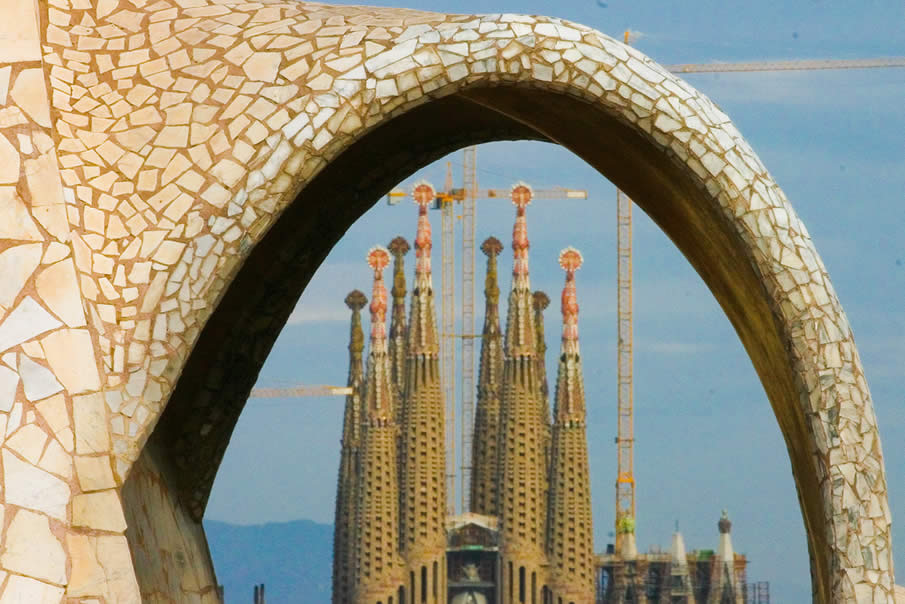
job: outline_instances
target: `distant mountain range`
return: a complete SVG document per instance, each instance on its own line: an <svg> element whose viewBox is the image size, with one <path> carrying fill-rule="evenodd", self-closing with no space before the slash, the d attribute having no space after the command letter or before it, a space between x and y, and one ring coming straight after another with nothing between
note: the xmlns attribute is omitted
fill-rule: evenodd
<svg viewBox="0 0 905 604"><path fill-rule="evenodd" d="M226 604L252 604L254 585L264 583L267 604L328 604L331 596L332 554L333 526L306 520L260 525L242 526L206 520L204 524L218 580L223 585Z"/></svg>

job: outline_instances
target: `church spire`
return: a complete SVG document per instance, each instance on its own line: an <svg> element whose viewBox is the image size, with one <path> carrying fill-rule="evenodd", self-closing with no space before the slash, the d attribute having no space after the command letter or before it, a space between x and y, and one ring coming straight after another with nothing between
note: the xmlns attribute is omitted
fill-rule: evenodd
<svg viewBox="0 0 905 604"><path fill-rule="evenodd" d="M388 347L391 367L391 375L396 388L398 397L402 396L404 385L404 370L406 350L406 331L407 333L405 302L407 292L404 268L404 257L410 249L409 243L402 236L398 236L389 243L388 248L394 259L394 266L393 283L391 292L393 301ZM397 408L397 420L400 420L399 412Z"/></svg>
<svg viewBox="0 0 905 604"><path fill-rule="evenodd" d="M389 377L388 349L386 328L387 292L383 278L383 272L389 263L389 252L381 246L376 246L370 250L367 258L368 264L374 271L372 296L369 308L371 323L365 422L384 422L392 415L394 403L394 394Z"/></svg>
<svg viewBox="0 0 905 604"><path fill-rule="evenodd" d="M497 514L497 460L499 444L500 400L503 364L502 338L498 305L500 292L498 284L497 258L504 246L496 237L490 237L481 244L481 249L487 257L487 267L485 281L485 315L481 343L478 388L473 441L471 499L473 512L492 516Z"/></svg>
<svg viewBox="0 0 905 604"><path fill-rule="evenodd" d="M707 599L707 604L721 604L728 602L735 604L744 604L743 588L735 569L735 554L731 538L731 529L732 525L726 510L723 510L718 525L719 535L719 541L717 553L713 560L711 570L711 589Z"/></svg>
<svg viewBox="0 0 905 604"><path fill-rule="evenodd" d="M511 357L527 357L534 358L536 354L535 329L533 317L533 301L530 290L529 263L530 242L527 235L526 209L532 198L532 189L524 183L518 183L512 187L511 194L512 202L517 208L512 240L513 258L513 276L509 301L506 331L506 354Z"/></svg>
<svg viewBox="0 0 905 604"><path fill-rule="evenodd" d="M428 216L428 206L434 201L435 191L431 185L422 181L416 185L413 194L419 209L415 246L416 259L415 280L410 317L407 354L437 356L439 352L439 341L437 336L432 285L431 263L432 241L431 227Z"/></svg>
<svg viewBox="0 0 905 604"><path fill-rule="evenodd" d="M543 397L547 398L549 393L549 389L546 372L545 363L545 359L547 348L545 337L544 311L549 307L550 299L545 292L538 290L532 294L532 298L534 311L534 319L536 346L538 361L538 371L541 393ZM549 418L549 412L545 417Z"/></svg>
<svg viewBox="0 0 905 604"><path fill-rule="evenodd" d="M561 299L563 321L560 370L557 380L556 404L555 415L558 422L579 421L583 423L585 415L585 403L581 370L578 328L578 314L579 310L575 280L575 273L584 261L579 251L570 247L562 251L559 257L559 262L566 274L566 280Z"/></svg>
<svg viewBox="0 0 905 604"><path fill-rule="evenodd" d="M361 390L364 384L363 354L364 348L364 338L361 319L361 311L368 301L364 293L358 290L354 290L345 297L345 303L352 312L349 345L350 361L347 386L352 388L352 394L347 395L343 431L343 443L357 447L360 435L361 412L360 402Z"/></svg>
<svg viewBox="0 0 905 604"><path fill-rule="evenodd" d="M694 588L687 558L686 550L683 537L676 522L676 530L673 535L670 553L670 601L679 604L694 604Z"/></svg>
<svg viewBox="0 0 905 604"><path fill-rule="evenodd" d="M544 456L548 469L550 464L552 431L551 421L548 380L546 368L546 355L547 347L545 337L544 312L550 303L550 299L545 292L539 290L532 293L536 347L536 368L541 408L541 414L545 430L544 445Z"/></svg>
<svg viewBox="0 0 905 604"><path fill-rule="evenodd" d="M498 465L498 512L501 524L503 564L515 570L518 574L503 573L503 593L512 593L516 589L526 602L540 601L542 588L547 582L545 545L547 517L547 463L544 448L548 423L543 419L538 382L533 300L530 288L528 257L529 246L525 210L531 199L531 188L520 182L512 188L512 200L516 207L516 218L513 230L513 280L509 295L505 343L506 354L501 391L501 417ZM531 593L522 593L529 584Z"/></svg>
<svg viewBox="0 0 905 604"><path fill-rule="evenodd" d="M356 594L352 601L363 602L384 601L396 594L403 581L403 569L398 546L398 513L399 495L397 477L397 430L393 413L395 391L391 383L386 334L387 291L383 279L383 272L389 263L389 253L384 247L374 247L368 254L368 264L374 271L373 292L370 306L371 328L367 378L365 390L365 416L362 429L360 457L360 470L357 477L357 533Z"/></svg>
<svg viewBox="0 0 905 604"><path fill-rule="evenodd" d="M354 290L345 297L345 302L352 312L349 348L350 360L347 384L353 391L346 397L341 446L341 454L335 507L333 572L333 602L339 604L351 601L355 559L355 537L356 495L355 486L360 434L361 414L361 393L364 377L362 362L364 340L360 312L368 302L366 297L360 290Z"/></svg>
<svg viewBox="0 0 905 604"><path fill-rule="evenodd" d="M562 295L563 336L557 376L552 444L547 545L551 568L551 579L554 601L573 602L593 602L595 590L595 571L588 458L585 425L585 404L581 361L578 343L578 310L575 273L582 264L582 255L572 247L562 250L558 261L566 273L566 280Z"/></svg>
<svg viewBox="0 0 905 604"><path fill-rule="evenodd" d="M406 350L405 401L402 407L401 468L401 539L412 594L445 594L446 506L445 406L440 377L439 350L431 272L431 231L427 208L435 199L434 188L422 181L415 186L414 196L419 208L418 225L415 240L416 263Z"/></svg>

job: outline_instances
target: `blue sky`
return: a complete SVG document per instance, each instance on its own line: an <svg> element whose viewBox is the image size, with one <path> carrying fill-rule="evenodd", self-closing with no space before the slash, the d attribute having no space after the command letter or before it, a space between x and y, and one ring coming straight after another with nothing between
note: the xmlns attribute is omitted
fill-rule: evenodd
<svg viewBox="0 0 905 604"><path fill-rule="evenodd" d="M690 548L716 548L719 510L729 509L736 548L750 557L749 580L770 580L775 602L807 601L810 592L804 531L783 441L762 389L736 335L702 281L659 229L635 210L635 341L636 461L639 548L667 544L677 519ZM726 111L757 152L805 222L823 258L853 326L881 425L899 565L905 564L905 531L899 530L905 499L905 314L905 135L905 68L861 71L686 75L686 79ZM660 63L810 58L861 58L905 55L905 4L898 2L843 3L839 2L649 2L566 0L557 3L497 1L397 0L378 4L453 12L499 11L550 14L585 23L617 38L626 28L638 32L635 45ZM495 143L478 149L480 186L506 187L521 179L539 188L557 185L588 189L591 202L535 202L528 211L533 286L548 292L554 301L547 313L547 346L556 351L560 328L558 296L564 279L555 257L565 245L577 246L586 256L578 280L597 547L603 549L613 522L615 459L615 190L609 182L563 148L541 143ZM244 524L304 518L332 522L342 398L248 402L218 475L207 511L208 518ZM417 216L412 203L389 208L382 200L350 229L311 282L261 373L260 385L344 382L348 312L341 301L351 288L371 290L364 254L375 243L385 244L398 233L412 240ZM479 205L478 241L493 233L504 242L503 267L511 264L512 205L503 200ZM445 164L439 161L416 175L442 186ZM479 254L478 283L483 279L483 256ZM457 177L461 153L451 157ZM432 214L435 234L439 234L439 215ZM439 270L439 244L435 245L435 267Z"/></svg>

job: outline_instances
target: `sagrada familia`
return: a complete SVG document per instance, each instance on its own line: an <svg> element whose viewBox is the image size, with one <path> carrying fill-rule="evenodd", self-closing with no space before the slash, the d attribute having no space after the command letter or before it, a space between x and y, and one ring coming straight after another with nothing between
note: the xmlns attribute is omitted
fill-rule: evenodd
<svg viewBox="0 0 905 604"><path fill-rule="evenodd" d="M486 299L474 435L471 513L447 518L444 401L440 380L439 349L430 263L431 241L428 205L433 202L434 190L423 182L414 189L419 208L414 289L408 318L405 310L406 284L402 260L409 247L402 237L392 240L389 250L374 247L367 257L374 274L367 372L363 367L363 338L360 315L367 298L354 290L345 300L352 312L349 383L353 390L346 403L337 497L334 569L334 602L380 604L416 602L496 602L496 594L510 594L509 602L593 602L595 589L593 536L575 275L583 260L578 250L567 248L559 257L567 278L562 296L563 334L552 424L547 400L542 311L549 301L541 292L531 292L526 210L531 198L531 188L519 183L511 192L517 211L512 241L513 271L505 333L500 326L497 258L504 246L492 236L480 247L487 256ZM381 272L395 257L390 330L386 330L388 296ZM499 556L487 556L481 545L498 545Z"/></svg>
<svg viewBox="0 0 905 604"><path fill-rule="evenodd" d="M410 246L402 236L369 252L368 263L374 272L370 312L370 343L365 370L361 310L367 305L366 295L355 289L344 300L352 312L348 384L352 391L345 404L335 523L333 591L334 604L516 604L588 604L594 602L743 603L745 558L732 552L728 518L720 519L720 553L702 563L686 555L681 535L677 532L669 555L637 554L632 534L619 553L594 554L584 395L575 274L583 262L580 252L570 247L562 251L558 260L566 275L562 296L562 338L551 419L545 363L544 310L551 300L541 291L531 292L526 211L533 192L521 182L511 189L517 211L512 240L513 265L505 332L501 328L497 261L504 245L492 236L480 246L487 257L485 307L473 441L470 510L458 516L447 515L445 413L431 271L431 230L427 211L436 194L429 184L419 183L413 193L419 207L414 288L407 318L404 258ZM388 293L382 274L393 257L394 264L391 324L387 332Z"/></svg>

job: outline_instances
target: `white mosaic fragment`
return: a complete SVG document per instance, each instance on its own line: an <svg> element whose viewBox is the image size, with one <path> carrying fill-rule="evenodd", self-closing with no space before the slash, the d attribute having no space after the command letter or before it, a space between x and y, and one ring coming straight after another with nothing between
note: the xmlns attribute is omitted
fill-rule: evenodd
<svg viewBox="0 0 905 604"><path fill-rule="evenodd" d="M662 113L657 115L656 119L654 121L654 126L665 132L671 132L680 128L683 125L672 118Z"/></svg>
<svg viewBox="0 0 905 604"><path fill-rule="evenodd" d="M527 15L508 13L504 13L499 15L498 20L502 23L509 23L532 24L536 22L535 18Z"/></svg>
<svg viewBox="0 0 905 604"><path fill-rule="evenodd" d="M58 382L56 378L50 370L32 360L26 356L21 355L19 360L18 371L23 383L24 391L26 398L30 401L37 401L48 397L62 390L63 386Z"/></svg>
<svg viewBox="0 0 905 604"><path fill-rule="evenodd" d="M13 517L6 534L5 545L0 561L4 569L39 579L57 585L66 584L66 557L61 543L51 531L47 517L25 510L19 510Z"/></svg>
<svg viewBox="0 0 905 604"><path fill-rule="evenodd" d="M701 157L701 162L711 175L716 176L722 171L726 164L724 160L712 152L708 152Z"/></svg>
<svg viewBox="0 0 905 604"><path fill-rule="evenodd" d="M365 62L365 66L368 71L373 72L389 65L407 56L412 55L417 45L417 39L411 39L399 44L392 48L369 59Z"/></svg>
<svg viewBox="0 0 905 604"><path fill-rule="evenodd" d="M647 97L649 99L653 100L662 95L656 90L648 83L635 74L633 74L629 79L629 84L631 88ZM652 108L652 105L645 108L649 109Z"/></svg>
<svg viewBox="0 0 905 604"><path fill-rule="evenodd" d="M338 81L347 80L363 80L367 77L364 65L360 64L351 69L341 74L337 79ZM334 87L337 85L335 82Z"/></svg>
<svg viewBox="0 0 905 604"><path fill-rule="evenodd" d="M4 433L6 438L10 437L20 426L22 422L23 410L23 404L20 402L14 404L12 409L6 422ZM3 419L6 420L5 416Z"/></svg>
<svg viewBox="0 0 905 604"><path fill-rule="evenodd" d="M69 393L73 394L100 389L101 385L100 378L95 360L94 349L89 332L85 329L62 329L45 336L41 341L41 345L44 350L47 361L56 377L65 387Z"/></svg>
<svg viewBox="0 0 905 604"><path fill-rule="evenodd" d="M0 273L3 277L0 281L0 307L8 307L12 306L27 280L31 275L40 262L44 247L40 244L35 243L10 247L0 254Z"/></svg>
<svg viewBox="0 0 905 604"><path fill-rule="evenodd" d="M102 395L98 393L74 396L72 402L76 452L80 454L108 453L110 446L109 432L107 420L106 404Z"/></svg>
<svg viewBox="0 0 905 604"><path fill-rule="evenodd" d="M376 95L378 99L383 98L390 97L398 95L398 91L395 80L391 79L387 80L378 80L376 87Z"/></svg>
<svg viewBox="0 0 905 604"><path fill-rule="evenodd" d="M45 332L59 327L63 324L47 312L30 296L26 296L22 301L0 324L0 351L4 351L23 342L27 341Z"/></svg>
<svg viewBox="0 0 905 604"><path fill-rule="evenodd" d="M631 57L627 63L628 68L647 82L654 84L657 84L663 81L667 77L664 73L656 71L650 67L646 62L637 60L637 59Z"/></svg>
<svg viewBox="0 0 905 604"><path fill-rule="evenodd" d="M401 34L395 37L395 41L398 43L404 42L412 38L416 38L424 34L433 30L432 26L428 24L417 24L406 28Z"/></svg>
<svg viewBox="0 0 905 604"><path fill-rule="evenodd" d="M62 599L64 592L63 587L52 585L20 575L11 575L4 590L1 602L5 604L58 604Z"/></svg>
<svg viewBox="0 0 905 604"><path fill-rule="evenodd" d="M72 259L61 260L43 269L38 275L35 281L36 290L42 301L47 307L69 327L80 327L86 325L86 320L75 270Z"/></svg>
<svg viewBox="0 0 905 604"><path fill-rule="evenodd" d="M0 412L8 413L12 409L15 399L19 381L19 375L14 371L6 367L0 366Z"/></svg>
<svg viewBox="0 0 905 604"><path fill-rule="evenodd" d="M17 453L27 461L33 465L37 465L47 440L47 436L41 428L34 423L24 425L7 438L4 446Z"/></svg>
<svg viewBox="0 0 905 604"><path fill-rule="evenodd" d="M21 460L14 454L4 449L2 454L6 503L16 505L41 512L62 521L66 521L66 512L70 497L70 488L65 482L54 476Z"/></svg>

